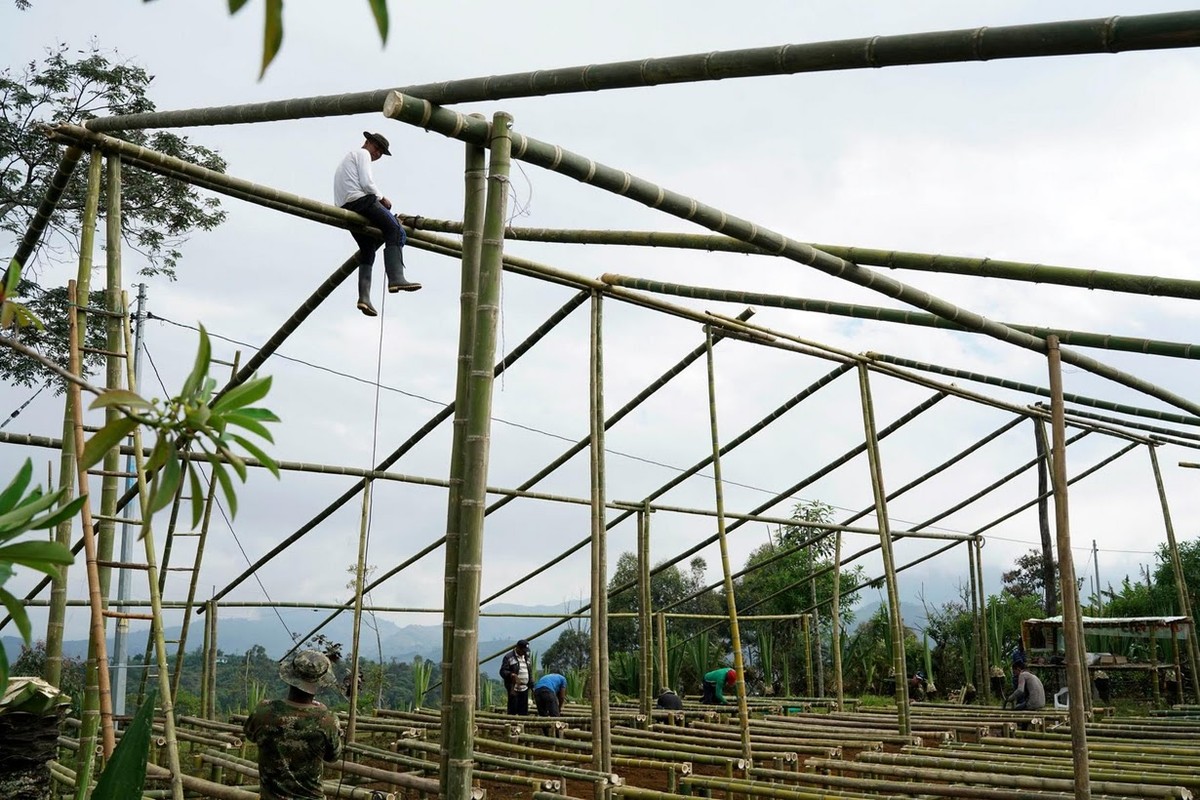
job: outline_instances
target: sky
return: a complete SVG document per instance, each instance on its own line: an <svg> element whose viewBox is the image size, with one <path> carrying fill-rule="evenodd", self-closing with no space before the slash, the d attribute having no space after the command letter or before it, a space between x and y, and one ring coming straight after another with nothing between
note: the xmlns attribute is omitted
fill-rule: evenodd
<svg viewBox="0 0 1200 800"><path fill-rule="evenodd" d="M806 74L463 105L463 112L509 111L518 129L804 241L1001 259L1190 278L1200 238L1193 216L1197 203L1200 65L1193 50L1163 51ZM0 4L0 52L15 67L58 43L112 49L156 76L149 92L160 110L246 103L627 59L868 36L1179 10L1184 3L1146 2L756 2L738 8L710 2L507 3L501 16L491 3L391 4L392 35L381 48L365 2L288 4L283 51L259 81L262 1L229 18L224 3L36 1L28 12ZM458 264L410 249L409 273L425 290L382 299L381 274L374 290L381 321L361 316L348 281L304 323L261 372L275 377L267 405L282 417L272 452L281 459L365 468L398 445L454 396ZM218 358L262 343L355 248L348 233L226 198L227 223L186 243L177 281L148 280L149 309L162 320L147 323L145 393L178 389L190 366L198 321L219 338ZM232 175L330 203L334 167L369 128L386 134L396 156L375 163L375 180L402 213L459 220L462 206L462 145L377 115L181 130L222 154ZM496 382L489 484L515 487L588 431L588 313L584 306ZM895 270L890 275L995 320L1186 342L1192 325L1186 301ZM788 261L733 254L510 242L505 251L590 277L610 272L699 285L898 307L887 298ZM832 383L722 460L726 509L744 513L859 443L864 433L853 374ZM1166 535L1146 448L1139 448L1070 490L1071 527L1078 572L1090 575L1093 540L1102 585L1137 576ZM608 432L608 497L634 502L711 452L705 370L701 360ZM978 336L760 307L755 322L852 352L879 352L1045 386L1048 372L1042 356ZM220 588L353 483L331 475L251 473L231 526L214 520L200 580L201 596ZM240 601L344 602L357 545L361 505L355 500L228 595ZM530 165L514 168L509 213L513 225L705 232L693 225ZM718 425L726 442L835 366L828 361L727 341L716 348ZM605 303L605 404L612 412L704 339L698 325L611 301ZM587 507L517 500L487 519L483 596L510 584L588 534ZM881 455L886 488L900 487L1009 420L1007 413L949 398L884 442ZM391 482L375 485L368 562L385 571L445 533L445 491ZM926 520L1034 456L1032 425L1026 422L888 508L895 529ZM573 293L523 276L504 276L498 349L512 349ZM799 500L822 500L843 518L872 505L867 459L859 456L771 510L782 517ZM590 559L585 549L501 598L525 605L586 599ZM1029 510L987 531L984 552L986 590L998 592L1001 572L1039 539L1036 515ZM441 550L373 592L378 605L427 608L441 605ZM957 550L900 575L901 595L936 603L956 598L968 564ZM1159 454L1178 536L1195 539L1197 473L1177 465L1197 457L1191 449L1167 446ZM1186 397L1196 397L1197 371L1189 362L1135 354L1083 351ZM936 529L971 533L1034 496L1037 485L1032 473L939 522ZM658 512L652 520L652 559L663 560L716 532L711 519ZM391 469L441 479L448 471L450 428L444 424ZM879 375L872 383L880 428L926 399L931 391ZM1164 404L1068 366L1065 391L1150 408ZM11 432L58 436L62 400L44 393L6 427ZM1067 468L1074 475L1121 448L1116 439L1094 435L1069 448ZM585 498L589 467L584 453L536 488ZM707 469L661 499L672 505L714 508L712 473ZM729 536L730 561L737 567L771 532L755 522ZM32 457L43 473L52 452L8 445L0 450L0 475ZM625 522L609 535L609 566L634 545L634 527ZM904 564L941 545L909 539L895 544L897 563ZM0 413L7 415L33 392L3 386ZM1039 398L963 383L968 388L1020 405ZM670 299L679 304L736 315L741 305ZM67 635L85 635L86 610L70 610ZM44 282L65 283L74 266L46 266ZM125 251L125 285L134 289L138 256ZM395 624L433 623L432 614L391 614ZM704 549L710 580L720 579L716 545ZM83 569L74 569L71 596L84 597ZM222 612L280 623L259 609ZM850 551L872 544L871 537L847 536ZM875 556L860 561L872 578L881 570Z"/></svg>

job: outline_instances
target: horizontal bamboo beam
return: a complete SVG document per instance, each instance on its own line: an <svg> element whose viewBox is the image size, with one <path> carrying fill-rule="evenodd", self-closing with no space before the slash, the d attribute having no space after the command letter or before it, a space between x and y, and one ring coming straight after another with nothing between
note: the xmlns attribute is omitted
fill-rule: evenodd
<svg viewBox="0 0 1200 800"><path fill-rule="evenodd" d="M923 327L945 329L980 334L982 330L972 330L940 316L913 311L792 296L695 286L606 273L600 277L606 283L640 291L718 302L733 302ZM1019 324L1010 322L1000 322L1010 328L1042 338L1055 334L1064 343L1091 348L1138 353L1185 359L1200 359L1200 344L1185 343Z"/></svg>
<svg viewBox="0 0 1200 800"><path fill-rule="evenodd" d="M653 183L552 144L512 132L512 157L633 200L646 206L761 247L780 256L927 311L967 328L1040 354L1046 352L1046 340L989 319L890 277L837 257ZM393 91L384 103L384 116L462 141L486 147L490 139L490 123ZM1061 358L1065 362L1162 401L1200 417L1199 403L1072 350L1060 349Z"/></svg>
<svg viewBox="0 0 1200 800"><path fill-rule="evenodd" d="M1200 11L1168 13L868 37L693 54L487 76L402 87L403 92L441 105L749 77L897 66L1193 47L1200 44ZM217 107L113 116L88 121L88 127L94 131L221 125L369 113L379 110L391 89Z"/></svg>
<svg viewBox="0 0 1200 800"><path fill-rule="evenodd" d="M1153 296L1200 299L1200 281L1188 279L994 259L876 249L825 243L807 243L812 247L862 265L1037 283ZM771 255L758 247L721 235L674 232L592 229L559 229L510 226L505 229L505 239L566 244L586 244L681 249L748 254ZM417 230L461 234L462 222L409 216L403 220Z"/></svg>

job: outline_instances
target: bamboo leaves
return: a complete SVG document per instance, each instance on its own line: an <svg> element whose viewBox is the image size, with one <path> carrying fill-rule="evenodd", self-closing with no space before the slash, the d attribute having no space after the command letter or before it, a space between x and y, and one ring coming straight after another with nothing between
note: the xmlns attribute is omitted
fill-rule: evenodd
<svg viewBox="0 0 1200 800"><path fill-rule="evenodd" d="M196 357L179 395L168 400L148 400L131 391L119 389L106 391L92 403L91 408L115 407L124 414L104 427L86 443L81 459L86 468L97 463L140 424L156 431L157 437L144 469L152 476L150 511L157 512L170 504L186 481L189 489L193 526L199 524L204 512L207 479L200 474L201 462L206 460L233 516L237 512L237 497L229 471L230 467L242 483L247 479L246 459L233 449L237 447L278 478L280 473L274 461L251 436L273 443L273 437L266 425L280 420L271 410L251 405L265 398L271 387L271 377L254 377L218 396L216 380L207 375L212 361L211 341L202 325Z"/></svg>
<svg viewBox="0 0 1200 800"><path fill-rule="evenodd" d="M38 486L27 492L32 479L32 461L27 459L14 477L0 494L0 602L14 621L26 644L31 643L31 627L23 603L2 587L14 575L16 566L22 566L57 577L60 566L72 563L73 557L67 547L54 542L38 540L9 543L18 536L29 531L50 528L75 514L82 505L83 499L79 498L58 509L54 508L64 496L65 490L46 495ZM8 664L4 650L0 647L0 696L7 684Z"/></svg>

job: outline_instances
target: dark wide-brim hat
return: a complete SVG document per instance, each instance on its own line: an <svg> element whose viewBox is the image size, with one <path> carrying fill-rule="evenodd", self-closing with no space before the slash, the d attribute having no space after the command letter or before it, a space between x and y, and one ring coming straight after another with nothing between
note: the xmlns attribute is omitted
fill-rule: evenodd
<svg viewBox="0 0 1200 800"><path fill-rule="evenodd" d="M387 138L378 133L364 131L363 134L365 138L375 144L380 150L383 155L391 156L389 142Z"/></svg>
<svg viewBox="0 0 1200 800"><path fill-rule="evenodd" d="M280 677L285 683L311 695L316 695L322 687L334 685L331 663L325 655L316 651L306 650L300 652L290 661L280 666L279 673Z"/></svg>

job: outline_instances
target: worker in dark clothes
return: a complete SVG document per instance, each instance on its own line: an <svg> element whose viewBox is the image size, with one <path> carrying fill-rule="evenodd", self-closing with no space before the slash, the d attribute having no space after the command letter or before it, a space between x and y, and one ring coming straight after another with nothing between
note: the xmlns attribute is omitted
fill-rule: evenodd
<svg viewBox="0 0 1200 800"><path fill-rule="evenodd" d="M669 710L682 710L683 706L682 700L674 691L666 687L658 697L656 704L658 708Z"/></svg>

